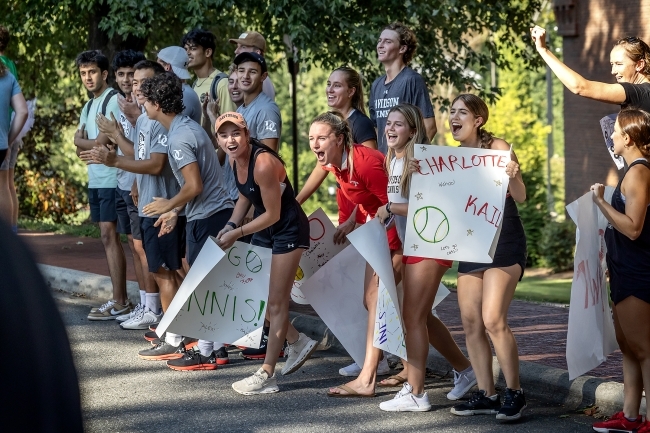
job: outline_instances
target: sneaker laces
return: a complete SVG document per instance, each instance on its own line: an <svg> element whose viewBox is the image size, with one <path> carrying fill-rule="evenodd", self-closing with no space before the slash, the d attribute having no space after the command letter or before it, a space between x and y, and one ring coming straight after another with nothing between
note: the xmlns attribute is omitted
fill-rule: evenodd
<svg viewBox="0 0 650 433"><path fill-rule="evenodd" d="M473 392L469 400L468 401L469 404L472 404L477 402L487 397L483 392L479 391L474 391L476 392Z"/></svg>
<svg viewBox="0 0 650 433"><path fill-rule="evenodd" d="M98 311L103 313L104 312L113 306L116 302L117 301L111 300L110 300L98 308Z"/></svg>
<svg viewBox="0 0 650 433"><path fill-rule="evenodd" d="M398 392L394 398L394 399L398 399L406 395L411 394L413 389L411 385L407 382L406 381L403 385L402 389Z"/></svg>
<svg viewBox="0 0 650 433"><path fill-rule="evenodd" d="M506 407L512 406L514 405L514 401L518 393L517 391L509 389L507 389L504 397L504 401L503 406L508 406Z"/></svg>
<svg viewBox="0 0 650 433"><path fill-rule="evenodd" d="M135 322L141 321L147 309L144 305L138 304L138 305L134 311L135 315L134 315L132 320ZM141 306L141 307L138 311L138 307Z"/></svg>
<svg viewBox="0 0 650 433"><path fill-rule="evenodd" d="M262 372L258 371L256 371L253 375L248 378L247 379L247 384L250 385L255 385L263 383L266 380L262 374L266 372L263 369ZM268 378L268 373L267 376Z"/></svg>
<svg viewBox="0 0 650 433"><path fill-rule="evenodd" d="M453 368L454 380L454 385L457 385L461 378L461 373L460 373L454 369Z"/></svg>

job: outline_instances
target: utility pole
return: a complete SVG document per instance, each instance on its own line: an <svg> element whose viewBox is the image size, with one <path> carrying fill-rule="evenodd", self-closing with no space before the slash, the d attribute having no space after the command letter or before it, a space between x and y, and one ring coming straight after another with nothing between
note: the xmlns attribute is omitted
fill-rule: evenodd
<svg viewBox="0 0 650 433"><path fill-rule="evenodd" d="M551 161L554 155L553 132L553 74L548 64L546 67L546 76L547 116L547 123L550 128L547 138L547 193L547 205L549 213L554 212L554 200L551 181ZM546 39L547 46L549 46L549 37L547 32Z"/></svg>
<svg viewBox="0 0 650 433"><path fill-rule="evenodd" d="M297 75L299 71L299 65L297 59L298 50L293 44L289 35L285 35L284 38L285 45L287 46L287 53L288 69L291 75L290 93L292 104L292 131L293 147L292 151L293 167L293 178L292 183L294 191L299 191L298 145L298 129L297 106Z"/></svg>

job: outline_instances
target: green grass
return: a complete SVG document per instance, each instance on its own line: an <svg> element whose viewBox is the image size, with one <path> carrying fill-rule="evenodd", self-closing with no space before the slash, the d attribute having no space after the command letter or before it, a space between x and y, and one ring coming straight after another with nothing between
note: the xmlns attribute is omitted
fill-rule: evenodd
<svg viewBox="0 0 650 433"><path fill-rule="evenodd" d="M26 230L47 232L70 235L80 237L85 237L100 238L100 232L98 224L86 222L78 224L55 223L51 221L47 221L37 220L25 217L21 217L18 221L18 227Z"/></svg>
<svg viewBox="0 0 650 433"><path fill-rule="evenodd" d="M569 304L572 279L557 279L550 277L527 277L525 274L523 280L517 284L517 288L514 295L515 299L537 302L543 302ZM442 282L449 288L452 289L457 287L457 262L455 262L453 267L445 275Z"/></svg>

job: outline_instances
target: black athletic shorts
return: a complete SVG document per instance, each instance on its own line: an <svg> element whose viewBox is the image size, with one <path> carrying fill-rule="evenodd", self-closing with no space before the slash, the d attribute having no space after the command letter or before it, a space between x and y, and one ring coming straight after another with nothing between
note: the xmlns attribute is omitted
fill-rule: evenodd
<svg viewBox="0 0 650 433"><path fill-rule="evenodd" d="M140 218L138 213L138 209L135 205L129 191L126 191L119 188L115 188L116 211L118 220L117 227L117 232L123 234L132 234L134 240L142 240L142 237L140 229Z"/></svg>
<svg viewBox="0 0 650 433"><path fill-rule="evenodd" d="M190 267L198 256L200 251L205 243L209 236L216 236L221 231L232 216L233 208L228 208L217 212L211 216L203 219L197 219L187 222L186 233L187 231L187 254L186 259Z"/></svg>
<svg viewBox="0 0 650 433"><path fill-rule="evenodd" d="M176 270L182 268L182 259L185 254L185 238L186 220L185 216L179 216L177 224L172 232L159 237L160 227L154 227L157 218L140 217L140 226L142 233L143 246L147 258L149 271L155 273L162 267L167 270Z"/></svg>
<svg viewBox="0 0 650 433"><path fill-rule="evenodd" d="M115 192L115 188L88 188L88 195L91 217L92 222L116 222L117 218L115 199L116 195Z"/></svg>
<svg viewBox="0 0 650 433"><path fill-rule="evenodd" d="M0 165L3 162L7 154L8 150L9 149L2 149L4 150L0 150Z"/></svg>
<svg viewBox="0 0 650 433"><path fill-rule="evenodd" d="M250 244L272 249L272 254L283 254L291 252L298 248L308 249L310 247L309 226L309 221L303 211L299 211L295 208L291 208L282 215L281 220L270 226L254 234Z"/></svg>

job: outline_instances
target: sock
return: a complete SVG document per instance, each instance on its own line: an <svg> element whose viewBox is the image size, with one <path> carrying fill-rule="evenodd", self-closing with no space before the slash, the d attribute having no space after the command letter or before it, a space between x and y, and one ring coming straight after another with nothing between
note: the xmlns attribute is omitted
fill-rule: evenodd
<svg viewBox="0 0 650 433"><path fill-rule="evenodd" d="M11 225L11 229L14 234L17 234L18 232L18 227L17 225L13 225L12 227Z"/></svg>
<svg viewBox="0 0 650 433"><path fill-rule="evenodd" d="M202 356L209 357L213 351L213 347L214 343L210 341L199 339L198 343L198 347L200 352Z"/></svg>
<svg viewBox="0 0 650 433"><path fill-rule="evenodd" d="M225 347L225 344L221 343L214 342L213 345L213 349L214 351L218 351L220 348Z"/></svg>
<svg viewBox="0 0 650 433"><path fill-rule="evenodd" d="M425 394L424 392L420 394L412 394L417 398L423 398Z"/></svg>
<svg viewBox="0 0 650 433"><path fill-rule="evenodd" d="M165 342L173 346L179 346L182 340L182 336L180 335L167 332L166 335Z"/></svg>
<svg viewBox="0 0 650 433"><path fill-rule="evenodd" d="M487 397L492 401L496 401L498 397L498 394L496 394L492 396Z"/></svg>
<svg viewBox="0 0 650 433"><path fill-rule="evenodd" d="M469 367L464 370L458 373L462 374L466 374L472 371L472 366L470 365Z"/></svg>
<svg viewBox="0 0 650 433"><path fill-rule="evenodd" d="M145 306L153 312L154 314L159 315L161 311L160 297L159 293L146 293L145 298Z"/></svg>
<svg viewBox="0 0 650 433"><path fill-rule="evenodd" d="M626 416L625 417L626 419L631 422L637 422L638 418L639 417L635 418L630 418Z"/></svg>
<svg viewBox="0 0 650 433"><path fill-rule="evenodd" d="M140 294L140 302L142 305L146 305L146 292L143 290L139 290Z"/></svg>

